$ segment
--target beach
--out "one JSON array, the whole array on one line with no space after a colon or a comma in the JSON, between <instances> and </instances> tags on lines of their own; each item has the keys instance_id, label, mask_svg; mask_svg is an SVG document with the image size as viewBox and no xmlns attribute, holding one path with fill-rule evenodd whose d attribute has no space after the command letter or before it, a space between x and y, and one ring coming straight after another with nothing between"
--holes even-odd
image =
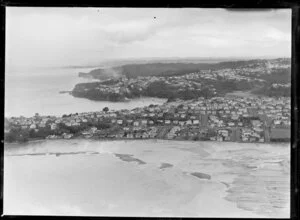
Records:
<instances>
[{"instance_id":1,"label":"beach","mask_svg":"<svg viewBox=\"0 0 300 220\"><path fill-rule=\"evenodd\" d=\"M173 217L255 217L289 218L290 144L265 144L202 142L155 140L134 140L104 141L76 139L73 140L53 140L39 141L21 144L6 144L4 162L4 214L23 215L63 215L98 216L140 216Z\"/></svg>"}]
</instances>

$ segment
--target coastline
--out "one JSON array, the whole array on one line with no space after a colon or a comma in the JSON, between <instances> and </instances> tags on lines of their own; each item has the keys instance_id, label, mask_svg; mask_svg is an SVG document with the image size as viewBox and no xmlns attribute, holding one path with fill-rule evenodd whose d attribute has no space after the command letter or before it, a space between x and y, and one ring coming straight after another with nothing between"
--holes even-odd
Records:
<instances>
[{"instance_id":1,"label":"coastline","mask_svg":"<svg viewBox=\"0 0 300 220\"><path fill-rule=\"evenodd\" d=\"M197 143L195 142L204 143L226 143L245 144L249 144L278 145L287 144L291 145L291 142L241 142L225 141L219 142L221 141L205 140L193 140L177 139L173 139L153 138L130 138L132 139L124 138L91 138L77 137L76 137L68 139L62 138L49 139L43 138L37 138L33 140L29 140L26 142L8 142L4 141L4 145L15 145L28 144L41 142L46 141L65 140L65 141L78 140L89 140L102 142L123 141L151 141L149 140L158 141L169 141L184 142Z\"/></svg>"},{"instance_id":2,"label":"coastline","mask_svg":"<svg viewBox=\"0 0 300 220\"><path fill-rule=\"evenodd\" d=\"M133 98L129 98L125 97L124 99L118 100L111 100L103 98L104 99L95 99L87 97L78 96L74 96L72 93L72 91L70 91L69 94L70 95L75 98L84 99L86 99L90 101L96 102L100 102L123 103L127 103L133 101L137 101L142 99L149 100L164 100L164 103L168 101L168 100L169 99L165 98L150 96L138 96Z\"/></svg>"}]
</instances>

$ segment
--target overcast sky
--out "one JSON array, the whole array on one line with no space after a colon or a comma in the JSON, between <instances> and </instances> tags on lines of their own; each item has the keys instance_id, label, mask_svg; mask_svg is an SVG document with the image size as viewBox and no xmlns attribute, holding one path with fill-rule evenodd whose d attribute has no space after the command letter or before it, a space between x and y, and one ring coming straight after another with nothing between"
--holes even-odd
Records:
<instances>
[{"instance_id":1,"label":"overcast sky","mask_svg":"<svg viewBox=\"0 0 300 220\"><path fill-rule=\"evenodd\" d=\"M107 59L156 57L260 57L264 56L279 57L291 57L291 10L287 9L262 11L234 11L222 9L164 9L152 8L148 9L116 8L40 8L8 7L6 13L6 64L10 66L57 66L95 64Z\"/></svg>"}]
</instances>

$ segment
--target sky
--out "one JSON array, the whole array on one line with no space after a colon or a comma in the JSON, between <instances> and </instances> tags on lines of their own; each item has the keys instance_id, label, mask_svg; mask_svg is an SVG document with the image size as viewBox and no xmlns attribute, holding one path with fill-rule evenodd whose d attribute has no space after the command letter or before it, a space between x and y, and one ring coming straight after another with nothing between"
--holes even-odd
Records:
<instances>
[{"instance_id":1,"label":"sky","mask_svg":"<svg viewBox=\"0 0 300 220\"><path fill-rule=\"evenodd\" d=\"M73 8L6 7L6 67L57 66L80 65L93 65L109 59L118 59L160 57L209 57L213 58L240 57L291 57L291 9L286 9L251 11L246 11L219 9L181 8L176 9L171 8Z\"/></svg>"}]
</instances>

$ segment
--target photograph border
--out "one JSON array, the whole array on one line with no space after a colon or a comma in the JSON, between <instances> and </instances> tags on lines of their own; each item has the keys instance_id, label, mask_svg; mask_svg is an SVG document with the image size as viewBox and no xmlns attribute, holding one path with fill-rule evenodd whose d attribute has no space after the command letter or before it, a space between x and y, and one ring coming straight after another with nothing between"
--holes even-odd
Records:
<instances>
[{"instance_id":1,"label":"photograph border","mask_svg":"<svg viewBox=\"0 0 300 220\"><path fill-rule=\"evenodd\" d=\"M115 3L112 1L101 1L101 4L89 0L85 1L48 1L50 0L44 1L16 1L11 0L0 2L1 28L0 41L1 43L0 58L2 73L0 77L1 85L1 107L4 110L5 80L5 7L9 6L28 7L136 7L171 8L193 7L202 8L226 8L232 10L266 10L269 8L290 8L292 11L292 44L291 59L292 63L291 86L291 149L291 214L290 218L295 219L299 218L300 207L299 188L300 177L299 168L299 164L300 152L298 148L299 146L299 114L300 92L298 86L300 82L298 76L299 72L300 48L299 49L300 41L300 4L295 1L250 1L210 1L206 0L199 3L191 3L179 4L163 3L157 4L149 2L132 4L128 3ZM1 161L1 175L0 173L1 189L0 208L1 216L7 219L34 218L38 218L42 217L46 219L68 218L72 217L44 216L17 216L13 215L3 216L3 190L4 158L4 111L0 111L3 115L1 115L1 149L0 153ZM96 217L99 218L116 218L114 217ZM96 218L94 217L83 217L89 219ZM142 219L154 219L152 218L146 217ZM71 218L84 218L74 216Z\"/></svg>"}]
</instances>

